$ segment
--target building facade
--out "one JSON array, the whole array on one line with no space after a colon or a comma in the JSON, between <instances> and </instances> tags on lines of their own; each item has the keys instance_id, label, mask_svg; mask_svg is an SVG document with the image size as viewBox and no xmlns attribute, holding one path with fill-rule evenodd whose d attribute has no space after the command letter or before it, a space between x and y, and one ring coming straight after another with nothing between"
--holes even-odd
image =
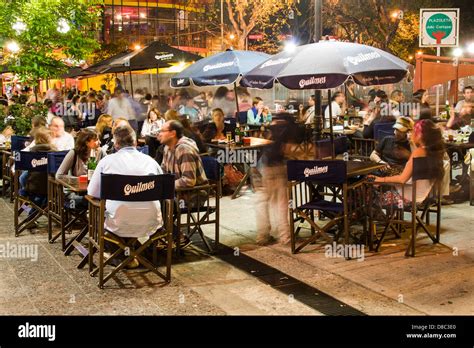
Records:
<instances>
[{"instance_id":1,"label":"building facade","mask_svg":"<svg viewBox=\"0 0 474 348\"><path fill-rule=\"evenodd\" d=\"M124 41L130 45L137 44L144 45L152 41L158 40L184 50L203 55L207 55L210 40L206 30L209 25L206 9L210 4L209 0L196 1L192 0L141 0L137 1L121 0L105 0L105 7L103 13L103 24L100 40L107 43Z\"/></svg>"}]
</instances>

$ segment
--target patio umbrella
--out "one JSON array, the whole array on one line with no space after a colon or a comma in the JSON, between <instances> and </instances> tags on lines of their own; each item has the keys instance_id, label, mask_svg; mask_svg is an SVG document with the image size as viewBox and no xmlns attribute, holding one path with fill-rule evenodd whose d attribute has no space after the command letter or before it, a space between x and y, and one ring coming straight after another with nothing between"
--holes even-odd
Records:
<instances>
[{"instance_id":1,"label":"patio umbrella","mask_svg":"<svg viewBox=\"0 0 474 348\"><path fill-rule=\"evenodd\" d=\"M193 84L198 87L209 86L219 86L223 85L234 84L235 97L237 108L237 112L239 112L236 88L236 82L238 78L269 58L270 56L264 53L251 51L228 50L223 52L204 58L190 66L173 77L170 82L171 87L178 88L187 87Z\"/></svg>"},{"instance_id":2,"label":"patio umbrella","mask_svg":"<svg viewBox=\"0 0 474 348\"><path fill-rule=\"evenodd\" d=\"M143 48L129 52L125 54L110 58L109 62L107 64L109 67L107 72L114 72L118 69L125 69L122 71L128 71L130 74L130 80L132 84L131 71L157 68L157 77L158 75L158 69L161 68L169 67L173 64L184 62L190 62L199 60L202 57L173 47L158 41L154 41ZM133 96L133 84L131 87Z\"/></svg>"},{"instance_id":3,"label":"patio umbrella","mask_svg":"<svg viewBox=\"0 0 474 348\"><path fill-rule=\"evenodd\" d=\"M360 44L344 42L321 41L317 43L296 47L293 52L282 52L273 56L243 76L241 86L263 89L273 88L275 80L290 89L298 90L305 89L312 89L317 90L328 89L329 100L331 96L330 89L342 85L347 79L352 78L355 83L364 86L390 84L399 82L406 76L410 68L409 64L389 53L373 47ZM333 149L332 155L334 158L334 145L332 123L332 110L331 105L329 101L330 129L331 141Z\"/></svg>"}]
</instances>

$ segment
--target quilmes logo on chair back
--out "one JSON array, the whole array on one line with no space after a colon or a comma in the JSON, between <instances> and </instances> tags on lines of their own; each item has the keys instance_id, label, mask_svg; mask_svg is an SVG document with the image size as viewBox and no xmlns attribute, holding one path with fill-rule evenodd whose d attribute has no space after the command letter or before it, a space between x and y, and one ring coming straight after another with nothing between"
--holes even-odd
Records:
<instances>
[{"instance_id":1,"label":"quilmes logo on chair back","mask_svg":"<svg viewBox=\"0 0 474 348\"><path fill-rule=\"evenodd\" d=\"M31 160L31 165L34 169L35 168L38 166L42 166L47 165L48 161L46 157L43 157L39 159L35 159L35 158Z\"/></svg>"},{"instance_id":2,"label":"quilmes logo on chair back","mask_svg":"<svg viewBox=\"0 0 474 348\"><path fill-rule=\"evenodd\" d=\"M36 152L20 151L15 153L15 166L17 170L39 171L43 172L47 171L48 157L48 152Z\"/></svg>"},{"instance_id":3,"label":"quilmes logo on chair back","mask_svg":"<svg viewBox=\"0 0 474 348\"><path fill-rule=\"evenodd\" d=\"M346 162L341 160L327 161L319 161L291 160L287 162L287 168L288 180L305 181L311 181L332 184L340 184L345 182L347 170Z\"/></svg>"},{"instance_id":4,"label":"quilmes logo on chair back","mask_svg":"<svg viewBox=\"0 0 474 348\"><path fill-rule=\"evenodd\" d=\"M138 176L111 174L101 174L101 199L121 201L131 201L140 202L170 199L174 199L174 184L175 176L170 174L154 175L142 175Z\"/></svg>"},{"instance_id":5,"label":"quilmes logo on chair back","mask_svg":"<svg viewBox=\"0 0 474 348\"><path fill-rule=\"evenodd\" d=\"M318 167L317 165L312 168L310 168L306 167L304 170L304 176L307 177L324 173L327 173L328 171L328 166L324 166Z\"/></svg>"},{"instance_id":6,"label":"quilmes logo on chair back","mask_svg":"<svg viewBox=\"0 0 474 348\"><path fill-rule=\"evenodd\" d=\"M153 190L155 186L155 181L150 181L145 183L139 182L138 184L134 185L126 184L124 187L123 191L125 196L128 196L132 194L136 194L142 192Z\"/></svg>"}]
</instances>

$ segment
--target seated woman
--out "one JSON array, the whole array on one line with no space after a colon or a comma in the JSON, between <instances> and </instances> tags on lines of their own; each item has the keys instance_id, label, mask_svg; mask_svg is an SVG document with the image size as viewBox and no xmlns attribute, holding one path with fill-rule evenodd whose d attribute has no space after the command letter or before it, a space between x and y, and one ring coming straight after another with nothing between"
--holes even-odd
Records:
<instances>
[{"instance_id":1,"label":"seated woman","mask_svg":"<svg viewBox=\"0 0 474 348\"><path fill-rule=\"evenodd\" d=\"M24 171L20 176L19 181L21 189L19 194L27 196L37 205L41 207L47 205L47 182L48 184L47 172L32 172ZM45 152L56 151L55 147L52 143L51 133L46 127L40 127L35 130L34 135L34 139L35 145L28 150L31 152ZM34 214L36 210L30 209L29 216ZM29 228L33 228L35 226L29 226Z\"/></svg>"},{"instance_id":2,"label":"seated woman","mask_svg":"<svg viewBox=\"0 0 474 348\"><path fill-rule=\"evenodd\" d=\"M83 175L87 175L87 164L91 154L95 156L98 162L100 159L100 145L97 133L93 130L85 128L78 133L75 144L75 148L69 151L57 171L56 176L57 177L61 175L71 175L77 177Z\"/></svg>"},{"instance_id":3,"label":"seated woman","mask_svg":"<svg viewBox=\"0 0 474 348\"><path fill-rule=\"evenodd\" d=\"M260 97L255 97L252 102L252 108L248 110L247 115L247 124L252 125L260 125L264 123L268 123L271 122L272 116L268 109L269 108L265 108L263 101Z\"/></svg>"},{"instance_id":4,"label":"seated woman","mask_svg":"<svg viewBox=\"0 0 474 348\"><path fill-rule=\"evenodd\" d=\"M419 180L417 187L416 198L417 203L422 202L428 195L434 183L443 181L444 167L443 159L445 152L445 147L441 131L431 120L425 119L416 123L414 127L414 132L412 136L412 141L415 147L402 173L398 175L386 177L374 177L374 183L410 184L413 172L413 158L428 157L433 163L433 180ZM405 203L410 203L412 199L412 185L405 186L402 192L402 187L397 185L396 189L385 192L379 197L382 205L398 204L401 200Z\"/></svg>"},{"instance_id":5,"label":"seated woman","mask_svg":"<svg viewBox=\"0 0 474 348\"><path fill-rule=\"evenodd\" d=\"M69 151L60 166L56 173L56 178L62 175L69 175L77 177L88 174L88 162L91 157L95 157L95 159L98 163L102 155L99 145L99 139L97 133L93 130L86 128L80 130L77 136L75 144L75 148ZM68 207L77 209L86 208L87 204L83 196L79 196L71 192L67 192L67 197L66 202ZM69 204L74 201L74 205Z\"/></svg>"},{"instance_id":6,"label":"seated woman","mask_svg":"<svg viewBox=\"0 0 474 348\"><path fill-rule=\"evenodd\" d=\"M207 152L207 147L203 141L203 140L200 133L199 134L199 130L192 126L189 120L189 118L185 115L180 117L180 121L183 126L183 135L195 141L200 153L204 153Z\"/></svg>"},{"instance_id":7,"label":"seated woman","mask_svg":"<svg viewBox=\"0 0 474 348\"><path fill-rule=\"evenodd\" d=\"M162 116L158 109L152 107L148 113L147 118L143 124L141 132L141 136L143 137L150 136L156 136L156 135L159 131L165 122L165 120Z\"/></svg>"},{"instance_id":8,"label":"seated woman","mask_svg":"<svg viewBox=\"0 0 474 348\"><path fill-rule=\"evenodd\" d=\"M432 114L430 106L428 101L429 97L428 91L424 89L418 89L413 95L413 103L418 104L419 106L419 115L418 119L430 119L432 118ZM412 115L412 117L416 119L416 115Z\"/></svg>"},{"instance_id":9,"label":"seated woman","mask_svg":"<svg viewBox=\"0 0 474 348\"><path fill-rule=\"evenodd\" d=\"M112 128L113 120L112 116L106 114L102 114L98 119L96 124L95 129L98 135L100 142L100 146L103 146L109 142L112 138Z\"/></svg>"},{"instance_id":10,"label":"seated woman","mask_svg":"<svg viewBox=\"0 0 474 348\"><path fill-rule=\"evenodd\" d=\"M219 108L214 108L211 113L212 122L208 124L206 128L203 133L204 141L208 143L214 140L221 140L226 139L226 133L230 131L233 135L233 130L230 124L224 123L224 114L223 110Z\"/></svg>"},{"instance_id":11,"label":"seated woman","mask_svg":"<svg viewBox=\"0 0 474 348\"><path fill-rule=\"evenodd\" d=\"M14 135L14 131L12 127L13 126L6 126L0 134L0 144L3 144L7 142L11 142L11 136Z\"/></svg>"}]
</instances>

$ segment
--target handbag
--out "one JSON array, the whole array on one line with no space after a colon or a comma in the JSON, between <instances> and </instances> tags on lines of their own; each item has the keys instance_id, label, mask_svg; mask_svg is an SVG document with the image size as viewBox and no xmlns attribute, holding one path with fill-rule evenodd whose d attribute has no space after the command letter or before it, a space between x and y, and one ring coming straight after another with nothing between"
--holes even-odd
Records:
<instances>
[{"instance_id":1,"label":"handbag","mask_svg":"<svg viewBox=\"0 0 474 348\"><path fill-rule=\"evenodd\" d=\"M244 178L244 174L241 173L234 165L230 164L226 164L224 167L224 185L226 184L234 188L238 186L243 178Z\"/></svg>"}]
</instances>

